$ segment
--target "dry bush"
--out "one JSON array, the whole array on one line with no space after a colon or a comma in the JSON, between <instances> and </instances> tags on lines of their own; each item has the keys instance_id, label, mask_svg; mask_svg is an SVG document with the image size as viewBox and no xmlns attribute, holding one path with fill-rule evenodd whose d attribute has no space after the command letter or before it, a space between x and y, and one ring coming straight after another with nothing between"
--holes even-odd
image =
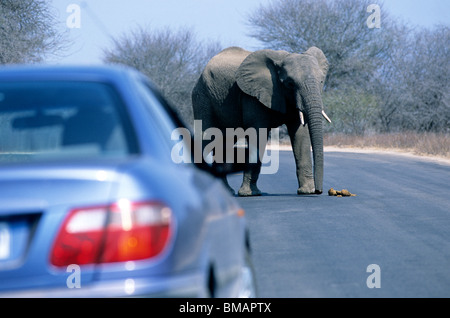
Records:
<instances>
[{"instance_id":1,"label":"dry bush","mask_svg":"<svg viewBox=\"0 0 450 318\"><path fill-rule=\"evenodd\" d=\"M221 50L219 42L200 42L193 30L184 28L173 30L168 27L152 29L139 26L112 40L112 47L104 49L104 62L110 64L122 64L130 66L149 76L175 108L175 110L188 125L193 123L193 117L191 101L191 92L201 72L209 59Z\"/></svg>"},{"instance_id":2,"label":"dry bush","mask_svg":"<svg viewBox=\"0 0 450 318\"><path fill-rule=\"evenodd\" d=\"M430 155L450 158L450 134L428 133L402 132L404 133L378 134L365 136L361 136L340 134L329 134L325 135L324 142L325 146L349 147L364 148L388 149L412 152L419 155Z\"/></svg>"},{"instance_id":3,"label":"dry bush","mask_svg":"<svg viewBox=\"0 0 450 318\"><path fill-rule=\"evenodd\" d=\"M68 48L70 44L67 35L67 30L62 32L58 26L59 22L56 14L51 6L51 1L47 0L0 0L0 64L34 63L43 62L46 57L55 56L55 57L62 56L64 50Z\"/></svg>"}]
</instances>

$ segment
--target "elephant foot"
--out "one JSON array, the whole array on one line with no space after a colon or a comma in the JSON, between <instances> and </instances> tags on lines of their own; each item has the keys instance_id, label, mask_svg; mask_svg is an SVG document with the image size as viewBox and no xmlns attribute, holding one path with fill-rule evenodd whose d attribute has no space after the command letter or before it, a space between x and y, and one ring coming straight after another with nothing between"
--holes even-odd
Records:
<instances>
[{"instance_id":1,"label":"elephant foot","mask_svg":"<svg viewBox=\"0 0 450 318\"><path fill-rule=\"evenodd\" d=\"M311 194L315 194L316 192L314 185L314 181L312 180L310 181L309 181L304 184L299 188L298 187L297 193L298 195Z\"/></svg>"},{"instance_id":2,"label":"elephant foot","mask_svg":"<svg viewBox=\"0 0 450 318\"><path fill-rule=\"evenodd\" d=\"M258 189L256 185L250 186L248 186L242 185L238 192L239 197L240 196L261 196L262 194L262 192Z\"/></svg>"}]
</instances>

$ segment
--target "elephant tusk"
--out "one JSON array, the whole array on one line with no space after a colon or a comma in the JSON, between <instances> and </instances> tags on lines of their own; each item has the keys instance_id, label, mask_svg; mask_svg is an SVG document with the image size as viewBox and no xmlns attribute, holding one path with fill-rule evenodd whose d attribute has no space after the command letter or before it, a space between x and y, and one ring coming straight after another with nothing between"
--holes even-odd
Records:
<instances>
[{"instance_id":1,"label":"elephant tusk","mask_svg":"<svg viewBox=\"0 0 450 318\"><path fill-rule=\"evenodd\" d=\"M303 127L305 125L304 116L302 112L300 110L299 112L301 124Z\"/></svg>"},{"instance_id":2,"label":"elephant tusk","mask_svg":"<svg viewBox=\"0 0 450 318\"><path fill-rule=\"evenodd\" d=\"M327 115L324 110L322 110L322 114L325 119L330 123L331 123L331 121L329 117Z\"/></svg>"}]
</instances>

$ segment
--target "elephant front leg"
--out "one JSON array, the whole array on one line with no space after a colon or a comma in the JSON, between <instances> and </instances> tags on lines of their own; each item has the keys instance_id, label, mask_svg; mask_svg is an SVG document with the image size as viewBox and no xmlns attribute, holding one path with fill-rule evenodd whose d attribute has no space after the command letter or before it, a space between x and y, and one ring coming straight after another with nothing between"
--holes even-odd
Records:
<instances>
[{"instance_id":1,"label":"elephant front leg","mask_svg":"<svg viewBox=\"0 0 450 318\"><path fill-rule=\"evenodd\" d=\"M309 132L307 125L303 125L299 122L295 122L287 125L291 141L296 164L296 171L299 187L296 194L315 194L315 189L313 173L313 167L311 153L311 144Z\"/></svg>"}]
</instances>

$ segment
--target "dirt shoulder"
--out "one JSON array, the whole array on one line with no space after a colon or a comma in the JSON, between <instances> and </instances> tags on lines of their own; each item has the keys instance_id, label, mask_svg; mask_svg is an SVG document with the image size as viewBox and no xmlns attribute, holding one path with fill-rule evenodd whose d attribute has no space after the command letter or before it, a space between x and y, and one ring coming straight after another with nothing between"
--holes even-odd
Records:
<instances>
[{"instance_id":1,"label":"dirt shoulder","mask_svg":"<svg viewBox=\"0 0 450 318\"><path fill-rule=\"evenodd\" d=\"M401 150L392 149L370 148L357 148L329 146L325 146L324 149L325 152L336 152L359 153L373 153L393 155L402 156L430 162L433 162L450 166L450 159L437 156L419 155L407 151ZM292 151L292 147L289 145L280 145L277 147L272 146L274 145L269 145L266 147L270 150L288 151Z\"/></svg>"}]
</instances>

